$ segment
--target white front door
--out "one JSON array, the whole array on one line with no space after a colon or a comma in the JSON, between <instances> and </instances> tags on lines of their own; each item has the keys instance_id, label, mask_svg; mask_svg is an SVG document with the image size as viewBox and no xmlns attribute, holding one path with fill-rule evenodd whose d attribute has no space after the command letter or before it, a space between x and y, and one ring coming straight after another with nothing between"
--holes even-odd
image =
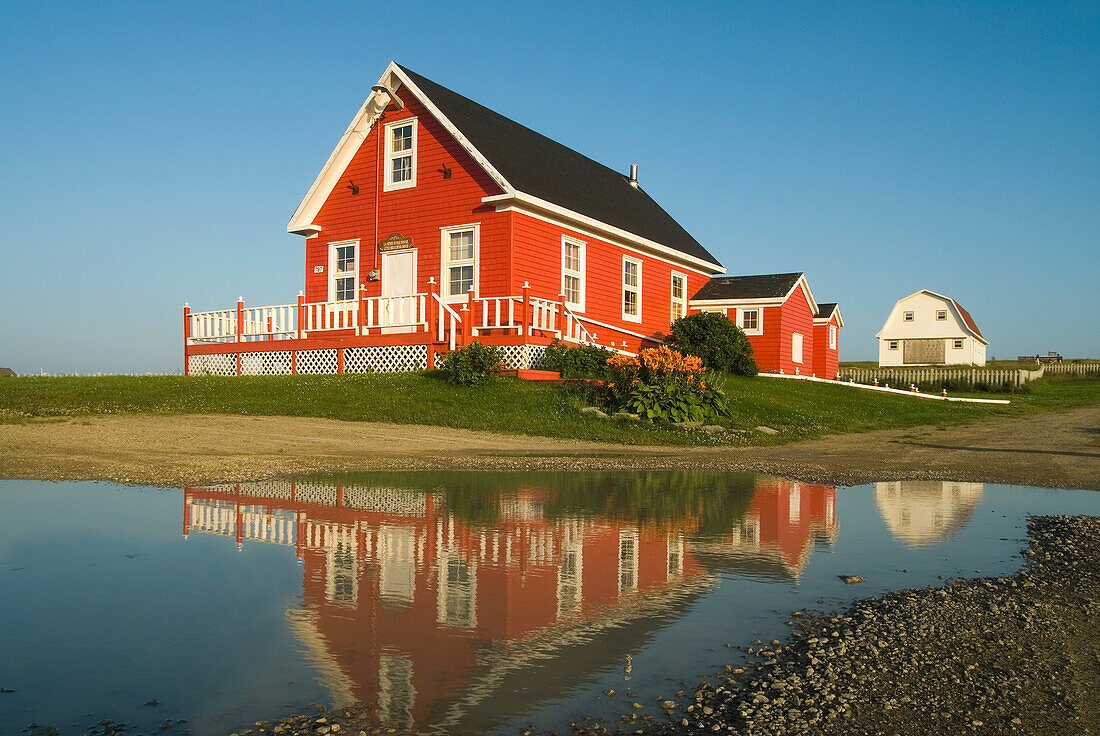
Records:
<instances>
[{"instance_id":1,"label":"white front door","mask_svg":"<svg viewBox=\"0 0 1100 736\"><path fill-rule=\"evenodd\" d=\"M379 324L396 326L382 328L383 334L413 332L417 321L416 272L416 250L404 250L383 253L381 266L382 296L379 306Z\"/></svg>"}]
</instances>

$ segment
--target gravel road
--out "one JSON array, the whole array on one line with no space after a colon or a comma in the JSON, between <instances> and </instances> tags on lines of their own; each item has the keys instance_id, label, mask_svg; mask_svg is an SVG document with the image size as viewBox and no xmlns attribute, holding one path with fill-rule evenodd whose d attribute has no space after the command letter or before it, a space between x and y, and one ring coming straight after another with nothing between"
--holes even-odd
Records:
<instances>
[{"instance_id":1,"label":"gravel road","mask_svg":"<svg viewBox=\"0 0 1100 736\"><path fill-rule=\"evenodd\" d=\"M781 445L692 448L672 447L637 447L519 435L509 435L427 426L338 421L312 418L199 415L181 416L105 416L0 425L0 478L99 479L141 484L183 486L219 482L240 482L301 473L393 469L501 469L516 470L673 469L696 468L753 471L806 481L842 485L889 480L922 479L985 482L1100 490L1100 406L995 419L961 427L920 427L843 435Z\"/></svg>"}]
</instances>

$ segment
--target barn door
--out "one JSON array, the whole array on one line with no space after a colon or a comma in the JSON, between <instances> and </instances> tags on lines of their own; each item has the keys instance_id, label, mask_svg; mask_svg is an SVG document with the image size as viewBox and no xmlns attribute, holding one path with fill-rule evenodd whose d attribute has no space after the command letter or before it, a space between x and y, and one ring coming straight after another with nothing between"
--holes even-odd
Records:
<instances>
[{"instance_id":1,"label":"barn door","mask_svg":"<svg viewBox=\"0 0 1100 736\"><path fill-rule=\"evenodd\" d=\"M945 348L946 342L942 339L912 339L904 341L903 350L903 363L908 364L945 364L946 353Z\"/></svg>"},{"instance_id":2,"label":"barn door","mask_svg":"<svg viewBox=\"0 0 1100 736\"><path fill-rule=\"evenodd\" d=\"M415 296L416 270L416 250L404 250L383 253L381 273L383 298L379 306L379 322L383 327L382 334L413 332L417 321L417 300ZM384 325L395 325L390 328Z\"/></svg>"}]
</instances>

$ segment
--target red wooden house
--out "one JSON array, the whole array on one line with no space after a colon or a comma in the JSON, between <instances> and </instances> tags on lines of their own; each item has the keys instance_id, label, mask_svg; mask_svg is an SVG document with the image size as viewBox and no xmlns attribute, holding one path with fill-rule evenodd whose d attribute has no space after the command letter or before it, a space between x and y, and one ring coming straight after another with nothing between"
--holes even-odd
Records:
<instances>
[{"instance_id":1,"label":"red wooden house","mask_svg":"<svg viewBox=\"0 0 1100 736\"><path fill-rule=\"evenodd\" d=\"M635 166L628 175L615 171L392 62L358 111L286 227L305 238L305 287L293 304L247 308L241 299L233 309L193 313L185 306L185 372L220 374L295 373L413 370L434 366L435 356L475 339L502 346L512 368L537 367L543 350L552 340L599 345L629 353L661 343L672 321L689 312L689 299L725 268L639 186Z\"/></svg>"},{"instance_id":2,"label":"red wooden house","mask_svg":"<svg viewBox=\"0 0 1100 736\"><path fill-rule=\"evenodd\" d=\"M843 323L837 304L817 304L804 273L794 273L713 278L691 298L689 306L692 310L721 312L743 329L753 348L753 355L761 372L813 374L826 378L835 377L838 363L839 328Z\"/></svg>"}]
</instances>

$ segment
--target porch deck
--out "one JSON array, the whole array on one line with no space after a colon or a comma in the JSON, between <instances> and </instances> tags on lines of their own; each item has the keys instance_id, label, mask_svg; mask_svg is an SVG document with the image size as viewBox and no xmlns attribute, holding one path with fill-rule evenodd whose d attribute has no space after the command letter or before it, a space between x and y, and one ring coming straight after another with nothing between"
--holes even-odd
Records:
<instances>
[{"instance_id":1,"label":"porch deck","mask_svg":"<svg viewBox=\"0 0 1100 736\"><path fill-rule=\"evenodd\" d=\"M394 296L368 296L364 285L357 300L307 303L301 291L296 303L248 308L240 298L234 308L194 313L184 305L184 374L241 375L409 371L436 367L436 358L475 340L503 347L507 368L527 370L540 368L544 348L556 339L573 344L599 345L615 352L634 354L644 344L659 344L660 337L642 335L575 314L559 295L558 300L533 296L526 282L519 296L476 297L472 289L463 303L449 303L440 297L434 278L429 280L429 292Z\"/></svg>"}]
</instances>

